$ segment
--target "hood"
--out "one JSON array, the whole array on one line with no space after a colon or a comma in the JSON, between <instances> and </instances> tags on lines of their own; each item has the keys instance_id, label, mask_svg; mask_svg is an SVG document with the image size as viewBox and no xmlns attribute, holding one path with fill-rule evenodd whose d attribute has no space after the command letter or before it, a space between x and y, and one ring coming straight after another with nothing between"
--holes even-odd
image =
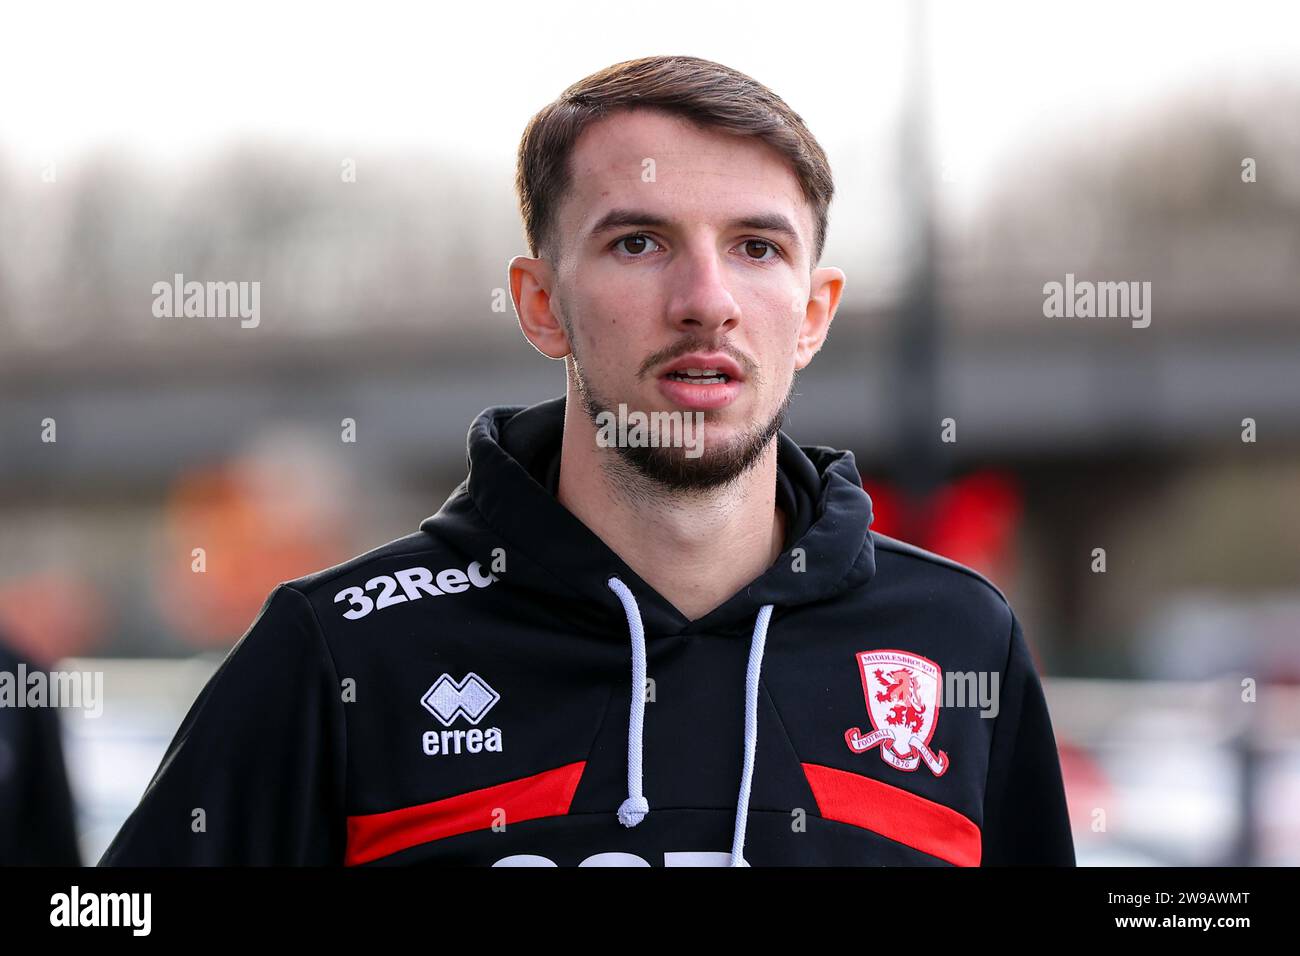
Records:
<instances>
[{"instance_id":1,"label":"hood","mask_svg":"<svg viewBox=\"0 0 1300 956\"><path fill-rule=\"evenodd\" d=\"M509 584L569 600L591 603L601 616L623 613L607 582L612 576L621 579L635 596L648 634L747 633L760 608L771 603L778 609L823 600L866 582L876 571L872 538L866 531L872 520L872 501L863 489L852 452L818 446L800 447L783 431L777 433L777 503L788 516L785 550L764 573L705 616L692 622L650 586L555 497L566 399L562 396L531 406L496 406L485 409L475 419L467 435L469 474L438 513L424 520L420 528L443 537L461 538L468 551L488 563L490 548L505 544ZM446 520L470 503L499 541L480 554L487 540L474 534L472 541L455 533L461 522Z\"/></svg>"},{"instance_id":2,"label":"hood","mask_svg":"<svg viewBox=\"0 0 1300 956\"><path fill-rule=\"evenodd\" d=\"M564 396L531 406L488 407L473 421L468 437L469 474L438 513L422 522L421 530L452 541L490 567L490 552L505 542L507 579L511 587L537 590L568 610L562 625L571 627L588 610L596 630L632 647L627 769L629 794L616 813L624 827L638 826L650 811L642 780L648 637L706 632L723 636L752 626L746 676L742 778L736 807L731 866L748 866L743 853L757 740L761 666L768 629L777 610L831 598L870 579L875 572L871 500L861 485L852 453L818 446L800 447L782 431L777 434L777 503L787 515L787 537L782 554L762 575L703 617L692 622L652 588L556 498L565 405ZM613 627L612 613L625 618Z\"/></svg>"}]
</instances>

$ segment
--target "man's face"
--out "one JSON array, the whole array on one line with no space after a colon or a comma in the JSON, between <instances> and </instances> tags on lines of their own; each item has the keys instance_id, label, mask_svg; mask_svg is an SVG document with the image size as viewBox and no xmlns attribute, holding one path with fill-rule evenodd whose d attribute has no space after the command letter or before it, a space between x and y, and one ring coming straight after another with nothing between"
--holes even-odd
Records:
<instances>
[{"instance_id":1,"label":"man's face","mask_svg":"<svg viewBox=\"0 0 1300 956\"><path fill-rule=\"evenodd\" d=\"M795 369L807 363L795 353L808 299L813 215L786 160L761 142L698 127L659 110L617 112L585 129L571 156L572 184L558 213L551 308L564 326L571 352L569 372L594 426L599 412L666 411L705 415L702 454L688 458L685 448L621 447L618 452L644 475L676 489L712 487L732 479L757 462L780 427L791 396ZM669 369L683 360L691 368L721 368L726 378L691 384Z\"/></svg>"}]
</instances>

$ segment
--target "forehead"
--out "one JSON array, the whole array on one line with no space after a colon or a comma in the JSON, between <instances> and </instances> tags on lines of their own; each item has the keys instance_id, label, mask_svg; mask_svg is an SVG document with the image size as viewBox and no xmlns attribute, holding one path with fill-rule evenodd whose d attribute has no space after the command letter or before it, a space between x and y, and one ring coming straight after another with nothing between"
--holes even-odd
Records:
<instances>
[{"instance_id":1,"label":"forehead","mask_svg":"<svg viewBox=\"0 0 1300 956\"><path fill-rule=\"evenodd\" d=\"M588 126L578 139L570 156L571 182L558 216L563 236L580 239L605 212L616 207L636 207L690 225L707 222L719 223L758 213L775 212L785 214L800 232L806 250L812 243L812 214L789 161L761 140L698 127L683 118L652 109L619 111Z\"/></svg>"}]
</instances>

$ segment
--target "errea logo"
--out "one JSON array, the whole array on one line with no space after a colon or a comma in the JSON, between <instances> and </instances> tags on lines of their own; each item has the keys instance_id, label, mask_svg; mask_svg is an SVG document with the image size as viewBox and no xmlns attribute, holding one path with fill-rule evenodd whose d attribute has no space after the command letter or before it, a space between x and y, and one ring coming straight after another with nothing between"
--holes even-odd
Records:
<instances>
[{"instance_id":1,"label":"errea logo","mask_svg":"<svg viewBox=\"0 0 1300 956\"><path fill-rule=\"evenodd\" d=\"M474 672L470 672L458 683L448 674L442 674L429 689L421 700L422 705L445 726L450 726L458 716L463 716L472 724L477 724L500 698L499 694Z\"/></svg>"},{"instance_id":2,"label":"errea logo","mask_svg":"<svg viewBox=\"0 0 1300 956\"><path fill-rule=\"evenodd\" d=\"M421 697L421 705L446 727L450 728L455 721L462 717L472 725L478 724L500 699L500 695L484 680L472 671L458 682L444 672ZM451 729L424 732L422 744L424 752L430 756L452 754L502 751L502 732L497 726L483 729L473 726L468 729Z\"/></svg>"},{"instance_id":3,"label":"errea logo","mask_svg":"<svg viewBox=\"0 0 1300 956\"><path fill-rule=\"evenodd\" d=\"M373 611L427 596L440 596L468 591L470 587L485 588L499 579L495 574L484 572L480 562L474 561L464 571L454 568L445 569L435 573L425 567L415 567L399 570L390 575L379 575L367 581L364 588L353 586L342 589L335 595L334 603L348 602L351 607L342 616L349 620L357 620L365 617ZM372 599L366 592L373 592L377 596Z\"/></svg>"}]
</instances>

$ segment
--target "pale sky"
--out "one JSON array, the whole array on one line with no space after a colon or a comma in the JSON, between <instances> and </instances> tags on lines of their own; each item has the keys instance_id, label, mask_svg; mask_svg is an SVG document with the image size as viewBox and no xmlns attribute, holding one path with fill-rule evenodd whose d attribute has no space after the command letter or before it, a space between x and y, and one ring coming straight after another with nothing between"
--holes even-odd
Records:
<instances>
[{"instance_id":1,"label":"pale sky","mask_svg":"<svg viewBox=\"0 0 1300 956\"><path fill-rule=\"evenodd\" d=\"M265 138L327 147L345 157L393 148L416 148L478 164L506 186L520 134L530 116L571 82L613 62L656 53L689 53L727 63L772 87L803 117L830 155L838 189L829 245L858 251L881 240L870 228L897 214L898 124L906 62L908 9L904 0L802 3L659 0L649 5L501 0L470 4L286 2L88 2L14 4L0 30L0 164L31 172L34 189L43 162L71 165L85 150L112 147L179 169L238 140ZM975 202L990 174L1014 161L1018 142L1057 135L1094 117L1116 117L1191 84L1240 84L1268 78L1300 79L1300 4L1246 0L1223 2L1006 2L935 0L929 18L934 162L951 174L942 199L956 210Z\"/></svg>"},{"instance_id":2,"label":"pale sky","mask_svg":"<svg viewBox=\"0 0 1300 956\"><path fill-rule=\"evenodd\" d=\"M899 98L905 4L901 1L790 4L759 0L731 3L667 0L646 4L489 2L461 5L392 3L120 2L13 4L0 34L0 145L15 153L68 155L89 145L118 142L162 159L212 147L238 134L362 142L372 146L413 144L496 158L511 151L528 117L569 83L606 64L651 53L681 52L713 58L749 73L781 93L829 148L888 135ZM931 5L935 143L964 168L975 167L1046 111L1057 116L1123 107L1197 75L1300 72L1300 5L1284 2L940 2Z\"/></svg>"}]
</instances>

